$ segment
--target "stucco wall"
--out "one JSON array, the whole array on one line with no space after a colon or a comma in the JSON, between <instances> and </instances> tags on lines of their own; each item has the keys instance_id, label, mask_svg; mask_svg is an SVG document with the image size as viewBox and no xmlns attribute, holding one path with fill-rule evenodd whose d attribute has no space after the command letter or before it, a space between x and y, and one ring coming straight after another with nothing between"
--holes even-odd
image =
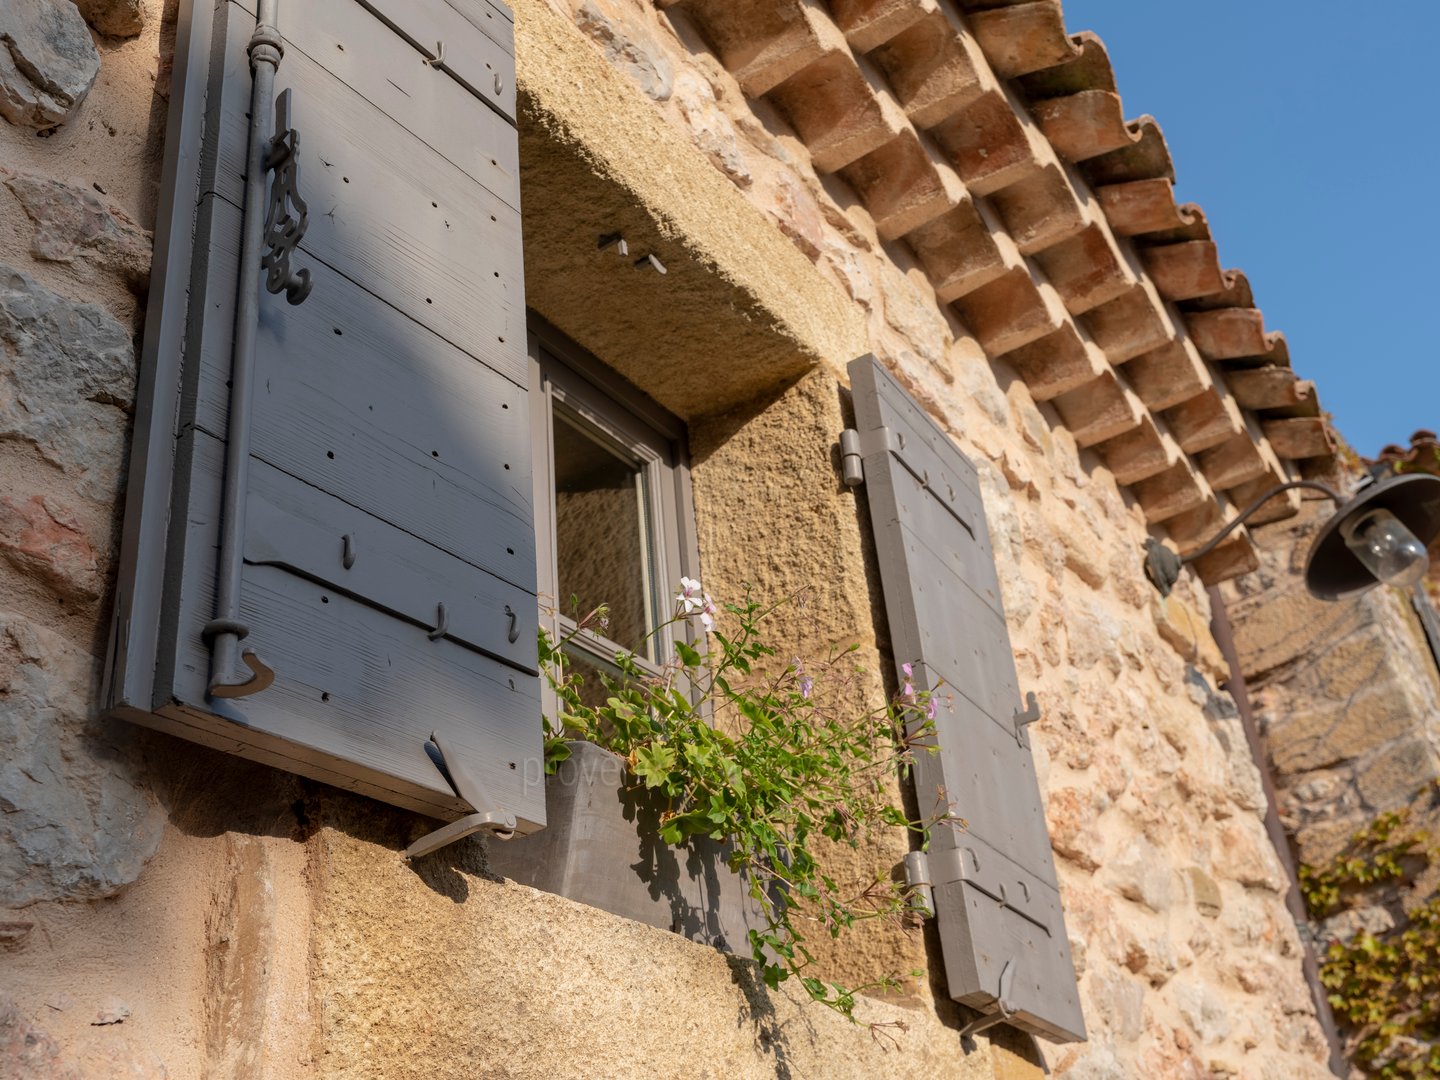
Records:
<instances>
[{"instance_id":1,"label":"stucco wall","mask_svg":"<svg viewBox=\"0 0 1440 1080\"><path fill-rule=\"evenodd\" d=\"M964 1052L937 973L898 999L864 1006L865 1017L909 1024L893 1047L823 1011L756 988L745 965L663 933L493 878L478 839L410 870L397 851L430 824L385 806L94 717L97 673L105 642L120 483L166 80L164 12L150 1L139 37L98 40L96 85L54 133L0 123L0 263L0 370L0 714L7 849L0 859L0 987L15 1003L0 1015L0 1060L23 1075L254 1076L1035 1076L1032 1049L1007 1035ZM1139 572L1144 516L1098 461L940 306L901 246L885 245L836 180L819 181L780 116L745 97L694 36L638 0L516 3L531 298L538 310L690 421L702 568L709 592L733 599L745 581L770 598L809 590L782 627L797 655L857 641L870 695L884 692L885 631L863 509L835 477L833 443L846 418L845 361L868 348L894 369L979 465L1022 687L1038 692L1045 716L1034 737L1091 1041L1046 1053L1055 1074L1073 1077L1242 1075L1274 1079L1321 1075L1322 1048L1280 893L1285 882L1262 829L1259 781L1223 695L1204 595L1186 585L1165 605ZM825 958L837 976L939 964L934 938L882 927ZM614 273L594 255L592 225L609 221L662 254L671 274ZM863 876L904 854L898 839L861 850L849 870Z\"/></svg>"}]
</instances>

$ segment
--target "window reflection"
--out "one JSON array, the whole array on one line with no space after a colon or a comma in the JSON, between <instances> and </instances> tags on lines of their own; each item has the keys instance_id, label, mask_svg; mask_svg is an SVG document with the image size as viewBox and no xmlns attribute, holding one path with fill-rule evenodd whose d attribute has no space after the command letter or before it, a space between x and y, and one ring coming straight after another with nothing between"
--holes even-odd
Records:
<instances>
[{"instance_id":1,"label":"window reflection","mask_svg":"<svg viewBox=\"0 0 1440 1080\"><path fill-rule=\"evenodd\" d=\"M557 600L562 613L578 619L602 603L609 606L609 626L594 630L649 659L655 659L649 635L656 624L646 474L640 463L621 455L586 420L556 405L553 424L556 520ZM571 597L577 602L571 611Z\"/></svg>"}]
</instances>

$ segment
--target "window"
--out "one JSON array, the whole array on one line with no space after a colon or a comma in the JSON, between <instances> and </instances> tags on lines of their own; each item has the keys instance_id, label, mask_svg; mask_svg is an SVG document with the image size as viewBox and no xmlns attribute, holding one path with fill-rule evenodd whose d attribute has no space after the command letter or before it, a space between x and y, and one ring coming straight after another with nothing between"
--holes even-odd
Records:
<instances>
[{"instance_id":1,"label":"window","mask_svg":"<svg viewBox=\"0 0 1440 1080\"><path fill-rule=\"evenodd\" d=\"M530 341L538 579L541 624L556 636L572 638L566 651L576 672L583 676L600 670L619 675L611 660L618 649L632 650L643 665L658 671L681 627L665 626L672 612L674 591L681 575L695 576L697 563L683 424L533 314ZM608 618L576 633L577 623L601 604L608 606ZM587 679L587 690L598 689L598 680Z\"/></svg>"}]
</instances>

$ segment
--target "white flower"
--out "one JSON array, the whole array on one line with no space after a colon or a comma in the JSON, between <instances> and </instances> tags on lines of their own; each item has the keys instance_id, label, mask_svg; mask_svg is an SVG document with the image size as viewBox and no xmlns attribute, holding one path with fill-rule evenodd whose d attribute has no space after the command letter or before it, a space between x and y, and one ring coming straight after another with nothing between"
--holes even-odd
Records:
<instances>
[{"instance_id":1,"label":"white flower","mask_svg":"<svg viewBox=\"0 0 1440 1080\"><path fill-rule=\"evenodd\" d=\"M693 614L703 609L704 603L701 583L697 580L682 576L680 580L681 591L676 597L676 602L680 607L681 614L688 615Z\"/></svg>"}]
</instances>

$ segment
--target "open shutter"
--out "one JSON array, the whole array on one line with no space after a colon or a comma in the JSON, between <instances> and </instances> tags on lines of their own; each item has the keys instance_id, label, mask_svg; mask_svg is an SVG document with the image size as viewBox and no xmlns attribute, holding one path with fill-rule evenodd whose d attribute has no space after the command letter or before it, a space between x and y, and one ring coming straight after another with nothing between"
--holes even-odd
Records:
<instances>
[{"instance_id":1,"label":"open shutter","mask_svg":"<svg viewBox=\"0 0 1440 1080\"><path fill-rule=\"evenodd\" d=\"M1002 1016L1011 1024L1062 1042L1084 1039L1083 1020L1042 804L1029 744L989 535L974 466L878 362L868 355L849 364L858 432L846 434L844 450L860 456L872 520L895 663L912 663L917 685L942 699L935 722L938 754L919 754L914 774L921 815L951 814L968 822L966 829L935 828L927 859L950 996L964 1004Z\"/></svg>"},{"instance_id":2,"label":"open shutter","mask_svg":"<svg viewBox=\"0 0 1440 1080\"><path fill-rule=\"evenodd\" d=\"M143 723L446 819L492 809L514 816L522 833L543 825L536 594L512 29L509 11L486 0L278 0L275 18L284 52L273 77L298 137L298 194L308 206L308 225L289 262L312 276L302 302L260 288L248 416L236 410L237 289L259 288L262 265L240 265L245 213L266 218L267 201L245 205L253 78L247 51L258 26L255 0L182 2L161 222L147 333L109 690L113 710ZM243 524L235 544L242 643L274 671L273 685L217 697L211 664L225 515ZM234 499L224 501L227 452L244 462ZM469 780L463 799L440 762Z\"/></svg>"}]
</instances>

